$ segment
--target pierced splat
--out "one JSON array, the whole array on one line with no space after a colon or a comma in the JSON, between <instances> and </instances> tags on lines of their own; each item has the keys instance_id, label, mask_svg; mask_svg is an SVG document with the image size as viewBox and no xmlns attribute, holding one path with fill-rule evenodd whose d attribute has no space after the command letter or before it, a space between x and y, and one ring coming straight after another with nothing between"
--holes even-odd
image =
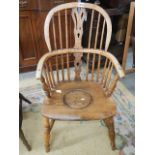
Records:
<instances>
[{"instance_id":1,"label":"pierced splat","mask_svg":"<svg viewBox=\"0 0 155 155\"><path fill-rule=\"evenodd\" d=\"M73 8L72 11L72 16L74 24L74 31L75 43L74 48L78 48L78 49L82 48L82 44L83 28L83 24L85 20L86 22L87 18L87 14L85 9L83 8ZM75 59L74 63L75 67L75 78L76 80L80 80L81 78L80 79L81 65L82 63L81 58L83 54L81 53L76 53L75 55L74 53Z\"/></svg>"},{"instance_id":2,"label":"pierced splat","mask_svg":"<svg viewBox=\"0 0 155 155\"><path fill-rule=\"evenodd\" d=\"M72 16L74 24L74 31L75 43L74 48L82 48L82 44L81 46L82 41L83 29L83 24L85 20L86 22L87 18L87 14L85 9L83 8L73 8L72 11Z\"/></svg>"}]
</instances>

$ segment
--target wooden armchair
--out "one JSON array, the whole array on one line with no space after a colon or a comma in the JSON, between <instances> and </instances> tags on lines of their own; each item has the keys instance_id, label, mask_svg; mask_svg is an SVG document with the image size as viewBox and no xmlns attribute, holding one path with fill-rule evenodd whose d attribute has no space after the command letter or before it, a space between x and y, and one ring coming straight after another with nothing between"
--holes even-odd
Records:
<instances>
[{"instance_id":1,"label":"wooden armchair","mask_svg":"<svg viewBox=\"0 0 155 155\"><path fill-rule=\"evenodd\" d=\"M43 116L44 120L44 129L45 127L44 138L45 149L47 153L50 149L49 138L50 140L50 132L54 124L54 120L68 120L72 121L87 120L104 120L109 130L109 136L111 141L112 149L115 149L115 136L113 118L116 113L116 106L111 97L110 97L114 90L116 86L118 79L124 77L124 73L121 67L115 57L107 51L111 36L111 25L110 18L104 10L97 6L92 4L78 3L69 3L58 6L50 11L46 18L44 30L45 34L45 38L47 45L49 49L49 53L45 54L40 60L38 64L37 69L36 78L41 81L43 89L46 95L43 103L41 112ZM59 11L65 10L65 14L67 9L73 9L71 11L74 23L74 28L75 44L73 48L68 48L68 41L66 37L66 48L53 50L52 51L50 42L49 33L49 27L50 21L54 14ZM87 13L85 9L89 9L88 8L92 10L91 19L93 21L93 14L94 10L99 12L98 24L99 23L101 15L104 17L103 24L108 26L106 32L107 32L104 50L100 49L97 49L97 42L98 40L96 36L94 48L90 48L91 43L89 38L88 48L82 48L83 23ZM87 55L87 59L86 64L82 64L82 58L84 54ZM71 58L72 54L74 57L74 67L70 67ZM95 60L97 56L98 58L97 69L95 69ZM101 45L103 41L103 37L101 36L99 45ZM92 63L92 69L89 68L90 60ZM104 61L104 67L101 67L101 61ZM101 32L103 36L104 33L104 26ZM89 59L91 55L93 59ZM97 27L97 34L99 32ZM90 32L90 39L91 37L91 31ZM91 24L89 29L91 30ZM56 48L56 40L55 43L54 41Z\"/></svg>"}]
</instances>

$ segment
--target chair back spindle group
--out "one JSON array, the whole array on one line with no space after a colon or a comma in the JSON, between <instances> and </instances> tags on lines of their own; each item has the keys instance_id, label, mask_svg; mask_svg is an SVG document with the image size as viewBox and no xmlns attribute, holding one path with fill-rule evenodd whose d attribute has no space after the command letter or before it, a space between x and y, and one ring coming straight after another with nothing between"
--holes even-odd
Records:
<instances>
[{"instance_id":1,"label":"chair back spindle group","mask_svg":"<svg viewBox=\"0 0 155 155\"><path fill-rule=\"evenodd\" d=\"M111 21L106 11L99 6L87 3L69 3L57 6L50 11L47 16L45 21L44 30L44 34L46 43L50 54L45 55L40 61L43 66L40 68L41 65L38 65L40 79L43 85L43 88L48 98L53 94L51 93L55 91L57 84L62 82L69 81L78 80L91 81L96 82L101 85L106 95L109 96L111 95L116 85L116 83L120 76L123 76L123 73L116 59L112 55L108 53L108 47L110 42L112 29ZM70 61L71 55L74 55L74 73L70 66ZM84 53L86 56L86 64L84 68L81 68L82 64L82 59ZM72 24L74 28L72 30L68 28L68 23ZM53 34L52 37L53 44L51 44L49 32ZM74 39L74 45L70 45L69 42L70 39ZM88 31L90 33L84 34L84 26ZM101 67L101 63L104 59L104 65L105 66ZM58 27L56 27L55 21L59 22L58 23ZM70 32L74 38L70 38ZM96 58L98 58L98 61L96 65ZM92 64L91 68L89 67L90 63ZM95 28L95 34L94 31L94 26ZM83 41L85 43L83 46ZM86 36L86 39L83 37Z\"/></svg>"},{"instance_id":2,"label":"chair back spindle group","mask_svg":"<svg viewBox=\"0 0 155 155\"><path fill-rule=\"evenodd\" d=\"M87 3L80 3L74 2L72 3L68 3L61 5L58 6L52 9L51 10L48 14L45 21L44 28L44 33L45 39L49 52L53 52L52 51L57 49L72 48L88 48L103 49L107 52L111 37L112 29L111 21L109 15L100 7L96 5L91 4ZM86 33L83 28L84 27L89 30L86 36L86 40L82 40L84 39L83 33ZM71 39L75 40L74 41L74 45L69 45L69 40ZM73 26L74 28L73 29L69 29L68 24ZM57 21L58 22L58 26L57 28L55 22ZM87 42L86 45L81 45L84 43L82 42ZM74 35L74 38L69 37ZM53 42L51 45L51 41ZM52 38L49 37L52 36ZM94 32L95 29L95 34ZM49 34L51 33L52 35ZM68 35L71 34L73 35Z\"/></svg>"},{"instance_id":3,"label":"chair back spindle group","mask_svg":"<svg viewBox=\"0 0 155 155\"><path fill-rule=\"evenodd\" d=\"M54 93L56 88L56 87L59 83L73 81L78 79L74 78L76 77L76 71L74 67L70 68L69 63L70 59L69 59L71 54L81 54L79 55L88 54L93 54L98 55L99 59L103 58L105 59L105 63L103 68L101 68L100 64L100 60L98 63L97 69L92 68L91 73L87 72L87 67L89 63L87 60L87 64L81 69L80 75L79 73L80 80L85 81L89 81L94 82L102 86L103 89L105 93L105 95L110 96L112 93L116 85L117 81L119 78L124 76L124 74L120 66L114 56L108 52L104 52L100 50L86 49L61 49L63 50L58 50L51 52L53 53L48 53L41 59L42 65L38 67L38 71L42 71L38 73L38 77L40 76L43 84L43 88L45 92L48 97L51 97L53 91ZM66 63L60 64L57 63L62 61ZM59 68L57 69L55 71L55 68Z\"/></svg>"}]
</instances>

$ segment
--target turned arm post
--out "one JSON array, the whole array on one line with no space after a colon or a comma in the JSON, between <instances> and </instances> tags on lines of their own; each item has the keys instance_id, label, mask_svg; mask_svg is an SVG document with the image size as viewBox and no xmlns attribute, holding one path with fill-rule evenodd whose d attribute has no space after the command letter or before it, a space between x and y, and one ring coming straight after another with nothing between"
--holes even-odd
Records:
<instances>
[{"instance_id":1,"label":"turned arm post","mask_svg":"<svg viewBox=\"0 0 155 155\"><path fill-rule=\"evenodd\" d=\"M125 74L121 66L118 61L111 53L107 52L103 53L103 54L108 60L110 65L111 64L112 64L110 68L109 66L107 69L108 70L107 72L108 76L107 74L107 79L108 80L105 82L109 84L106 84L105 91L106 96L111 96L115 89L118 81L120 79L118 78L122 78L126 75ZM115 73L115 75L112 71L114 68Z\"/></svg>"},{"instance_id":2,"label":"turned arm post","mask_svg":"<svg viewBox=\"0 0 155 155\"><path fill-rule=\"evenodd\" d=\"M106 96L109 96L107 97L111 96L116 87L117 83L118 79L119 81L119 76L116 74L114 77L114 78L110 86L106 92Z\"/></svg>"},{"instance_id":3,"label":"turned arm post","mask_svg":"<svg viewBox=\"0 0 155 155\"><path fill-rule=\"evenodd\" d=\"M50 97L50 92L48 87L46 83L45 84L45 80L43 76L41 76L41 80L40 78L42 85L42 87L47 97L50 98L51 96Z\"/></svg>"}]
</instances>

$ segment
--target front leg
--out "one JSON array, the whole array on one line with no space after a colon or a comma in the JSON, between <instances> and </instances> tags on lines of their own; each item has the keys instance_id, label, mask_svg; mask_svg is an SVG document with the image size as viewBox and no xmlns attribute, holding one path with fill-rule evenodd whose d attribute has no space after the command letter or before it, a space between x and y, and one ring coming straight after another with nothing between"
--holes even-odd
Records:
<instances>
[{"instance_id":1,"label":"front leg","mask_svg":"<svg viewBox=\"0 0 155 155\"><path fill-rule=\"evenodd\" d=\"M113 117L108 118L104 119L104 121L107 127L108 127L109 137L111 142L112 150L113 150L117 149L115 147L115 137L114 124Z\"/></svg>"},{"instance_id":2,"label":"front leg","mask_svg":"<svg viewBox=\"0 0 155 155\"><path fill-rule=\"evenodd\" d=\"M49 119L45 117L44 118L43 122L44 120L44 141L45 151L48 152L50 151L50 143L49 145L50 137L50 126Z\"/></svg>"}]
</instances>

